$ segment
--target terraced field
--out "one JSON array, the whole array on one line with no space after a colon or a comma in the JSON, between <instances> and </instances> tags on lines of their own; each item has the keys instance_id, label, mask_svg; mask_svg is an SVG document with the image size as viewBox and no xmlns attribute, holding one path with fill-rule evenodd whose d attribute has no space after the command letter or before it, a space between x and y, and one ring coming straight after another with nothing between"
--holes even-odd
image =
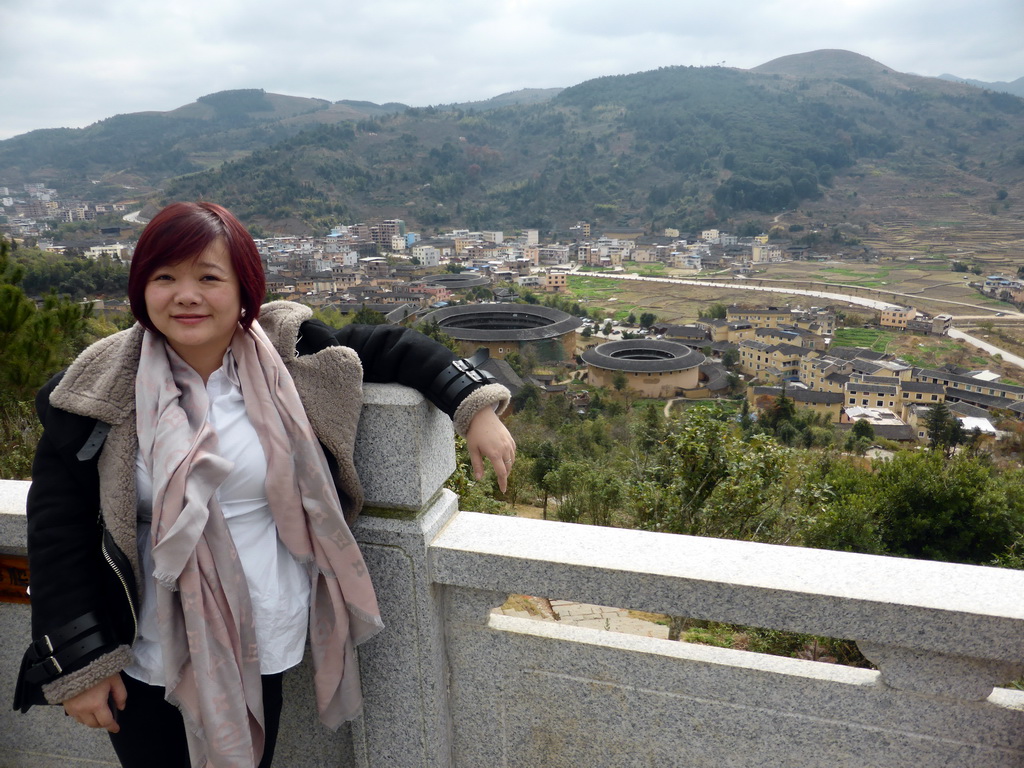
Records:
<instances>
[{"instance_id":1,"label":"terraced field","mask_svg":"<svg viewBox=\"0 0 1024 768\"><path fill-rule=\"evenodd\" d=\"M906 159L895 158L872 165L862 163L857 179L838 179L835 189L812 211L828 222L851 222L862 244L886 256L903 260L912 257L970 258L995 270L1015 267L1024 262L1024 201L1013 195L998 200L1000 186L989 169L944 167L942 177L926 178L926 167Z\"/></svg>"}]
</instances>

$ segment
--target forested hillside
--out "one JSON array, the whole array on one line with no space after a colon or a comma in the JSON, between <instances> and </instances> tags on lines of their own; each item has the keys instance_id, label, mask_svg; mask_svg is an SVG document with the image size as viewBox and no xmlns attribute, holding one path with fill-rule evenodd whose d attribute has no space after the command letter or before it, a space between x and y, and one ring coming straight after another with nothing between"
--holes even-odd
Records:
<instances>
[{"instance_id":1,"label":"forested hillside","mask_svg":"<svg viewBox=\"0 0 1024 768\"><path fill-rule=\"evenodd\" d=\"M955 194L1003 194L999 200L1024 197L1024 99L959 83L896 73L864 56L842 51L821 51L782 58L753 69L671 67L643 73L595 79L560 91L525 91L470 106L410 108L290 98L256 91L223 92L171 112L119 116L79 131L38 131L0 143L0 180L37 174L73 186L92 179L91 194L135 195L117 184L158 187L157 200L200 197L221 201L267 231L320 232L336 221L399 217L419 228L528 226L548 230L582 218L601 224L690 229L715 224L737 226L750 217L769 218L785 210L827 204L832 215L842 216L845 204L862 193L876 194L878 177ZM842 191L834 190L837 177L845 179Z\"/></svg>"}]
</instances>

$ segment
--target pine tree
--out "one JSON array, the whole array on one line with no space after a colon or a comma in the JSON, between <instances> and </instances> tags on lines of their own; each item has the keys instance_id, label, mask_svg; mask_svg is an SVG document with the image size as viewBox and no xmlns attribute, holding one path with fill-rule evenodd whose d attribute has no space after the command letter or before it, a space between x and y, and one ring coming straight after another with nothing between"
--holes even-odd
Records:
<instances>
[{"instance_id":1,"label":"pine tree","mask_svg":"<svg viewBox=\"0 0 1024 768\"><path fill-rule=\"evenodd\" d=\"M85 320L91 313L91 305L81 305L52 293L45 297L41 306L29 299L19 285L24 271L10 260L10 244L0 240L0 401L22 401L30 399L46 380L70 360L78 350L85 328Z\"/></svg>"},{"instance_id":2,"label":"pine tree","mask_svg":"<svg viewBox=\"0 0 1024 768\"><path fill-rule=\"evenodd\" d=\"M964 442L965 434L959 419L953 416L945 402L941 402L931 407L926 418L926 424L929 435L929 444L931 448L942 450L946 456L950 456L956 446Z\"/></svg>"},{"instance_id":3,"label":"pine tree","mask_svg":"<svg viewBox=\"0 0 1024 768\"><path fill-rule=\"evenodd\" d=\"M10 260L11 244L0 238L0 478L26 479L30 476L32 456L40 428L30 401L38 389L78 351L89 310L52 294L45 299L41 307L29 299L19 285L24 271Z\"/></svg>"}]
</instances>

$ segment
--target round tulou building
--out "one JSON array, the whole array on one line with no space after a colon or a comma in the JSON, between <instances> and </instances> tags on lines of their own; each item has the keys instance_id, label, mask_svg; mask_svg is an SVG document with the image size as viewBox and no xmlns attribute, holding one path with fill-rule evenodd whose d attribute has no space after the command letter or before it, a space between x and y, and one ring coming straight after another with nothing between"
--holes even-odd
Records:
<instances>
[{"instance_id":1,"label":"round tulou building","mask_svg":"<svg viewBox=\"0 0 1024 768\"><path fill-rule=\"evenodd\" d=\"M587 350L581 356L588 369L588 380L596 385L612 388L625 376L627 387L647 397L660 398L683 396L699 396L709 389L707 375L700 370L706 359L704 355L683 344L665 340L642 340L638 339L607 342Z\"/></svg>"},{"instance_id":2,"label":"round tulou building","mask_svg":"<svg viewBox=\"0 0 1024 768\"><path fill-rule=\"evenodd\" d=\"M418 282L435 286L442 286L453 292L492 284L488 278L476 272L464 272L460 273L442 273L419 278Z\"/></svg>"},{"instance_id":3,"label":"round tulou building","mask_svg":"<svg viewBox=\"0 0 1024 768\"><path fill-rule=\"evenodd\" d=\"M575 353L576 334L582 323L579 318L554 308L527 304L495 303L453 306L440 309L423 316L419 324L437 323L441 330L458 341L463 355L470 355L480 347L487 347L492 357L503 359L511 352L532 353L539 362L555 362L572 359Z\"/></svg>"}]
</instances>

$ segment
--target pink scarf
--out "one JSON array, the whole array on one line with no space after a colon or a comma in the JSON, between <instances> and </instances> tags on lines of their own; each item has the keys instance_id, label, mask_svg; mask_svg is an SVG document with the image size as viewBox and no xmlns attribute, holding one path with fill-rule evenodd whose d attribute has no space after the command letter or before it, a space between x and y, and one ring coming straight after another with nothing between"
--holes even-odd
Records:
<instances>
[{"instance_id":1,"label":"pink scarf","mask_svg":"<svg viewBox=\"0 0 1024 768\"><path fill-rule=\"evenodd\" d=\"M158 588L157 605L168 701L182 709L193 764L219 768L252 768L261 758L264 746L264 724L259 660L247 583L214 493L232 468L230 462L218 456L217 436L206 420L208 401L203 379L154 334L145 333L136 384L137 425L141 454L153 477L152 547ZM317 703L322 723L333 729L358 714L362 701L354 647L382 629L374 592L362 556L346 523L326 459L283 361L260 326L255 322L247 333L239 328L231 343L247 412L267 457L266 495L281 540L298 561L314 563L310 616L310 636Z\"/></svg>"}]
</instances>

